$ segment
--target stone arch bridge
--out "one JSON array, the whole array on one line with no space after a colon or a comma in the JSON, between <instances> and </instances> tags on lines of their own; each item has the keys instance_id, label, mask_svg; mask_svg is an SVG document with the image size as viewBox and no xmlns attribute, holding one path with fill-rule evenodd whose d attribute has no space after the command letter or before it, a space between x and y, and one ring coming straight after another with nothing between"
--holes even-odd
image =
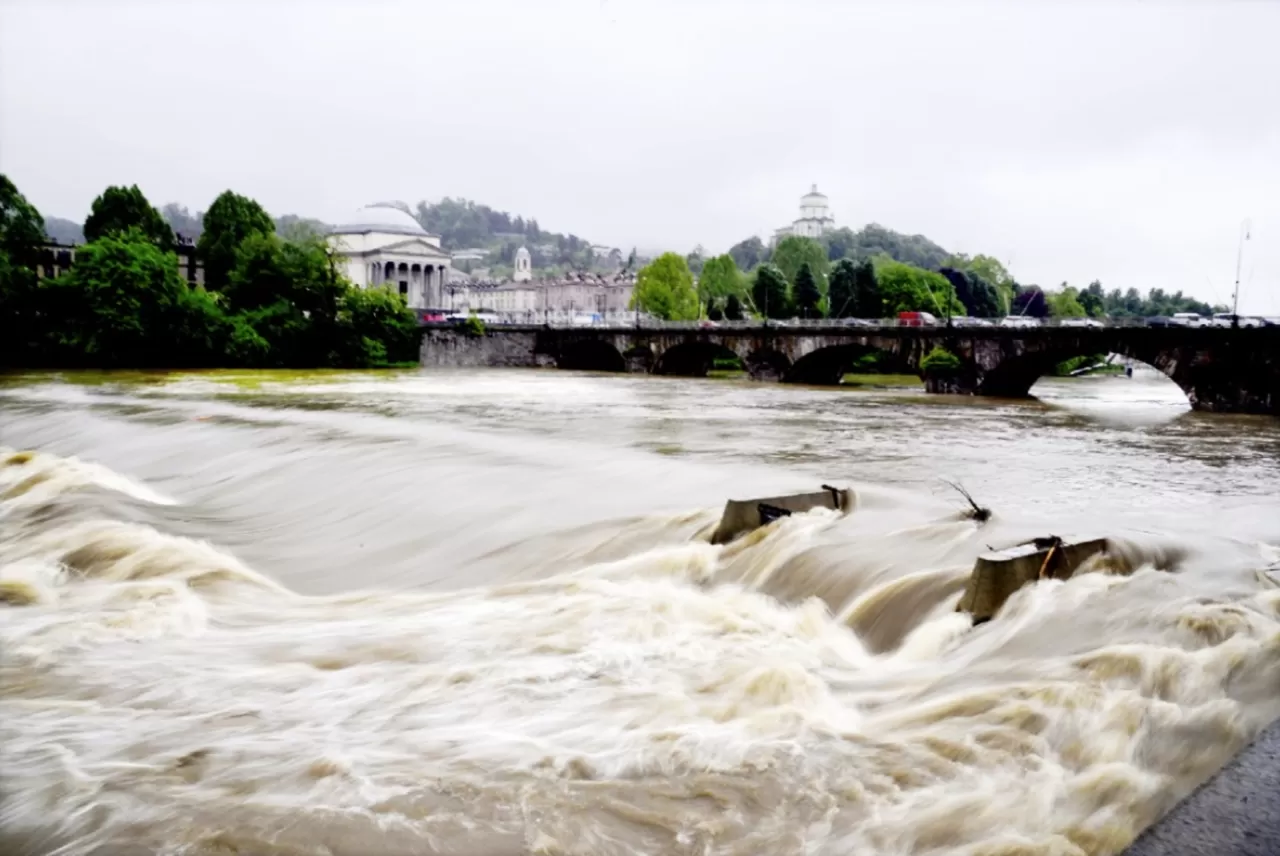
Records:
<instances>
[{"instance_id":1,"label":"stone arch bridge","mask_svg":"<svg viewBox=\"0 0 1280 856\"><path fill-rule=\"evenodd\" d=\"M452 328L424 328L420 359L422 366L556 366L567 369L705 376L717 358L738 357L753 378L807 384L837 384L858 358L876 352L900 371L919 373L922 358L937 346L959 356L960 367L947 375L925 377L929 392L1025 397L1038 379L1069 358L1112 352L1153 366L1176 382L1197 410L1280 415L1280 328L1182 328L1104 327L952 328L775 326L555 328L531 325L492 327L480 336Z\"/></svg>"}]
</instances>

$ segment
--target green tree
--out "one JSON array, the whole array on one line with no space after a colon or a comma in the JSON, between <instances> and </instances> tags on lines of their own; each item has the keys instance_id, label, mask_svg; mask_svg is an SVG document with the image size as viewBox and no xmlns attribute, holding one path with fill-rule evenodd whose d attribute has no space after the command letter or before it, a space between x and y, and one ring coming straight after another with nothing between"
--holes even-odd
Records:
<instances>
[{"instance_id":1,"label":"green tree","mask_svg":"<svg viewBox=\"0 0 1280 856\"><path fill-rule=\"evenodd\" d=\"M940 274L882 257L876 260L875 273L883 303L884 310L894 315L904 311L922 311L941 316L963 314L966 310L956 297L954 289L950 282Z\"/></svg>"},{"instance_id":2,"label":"green tree","mask_svg":"<svg viewBox=\"0 0 1280 856\"><path fill-rule=\"evenodd\" d=\"M697 281L697 288L700 299L705 302L715 299L723 299L736 294L741 294L743 290L743 282L741 273L730 255L725 254L706 260Z\"/></svg>"},{"instance_id":3,"label":"green tree","mask_svg":"<svg viewBox=\"0 0 1280 856\"><path fill-rule=\"evenodd\" d=\"M936 346L921 359L920 368L925 375L946 376L956 373L961 367L961 361L955 354L940 346Z\"/></svg>"},{"instance_id":4,"label":"green tree","mask_svg":"<svg viewBox=\"0 0 1280 856\"><path fill-rule=\"evenodd\" d=\"M869 260L864 260L857 265L854 272L853 298L850 317L869 319L881 319L884 315L884 301L880 288L874 264Z\"/></svg>"},{"instance_id":5,"label":"green tree","mask_svg":"<svg viewBox=\"0 0 1280 856\"><path fill-rule=\"evenodd\" d=\"M693 277L684 258L676 253L667 252L639 270L630 308L638 308L664 320L695 320L700 316L701 305L693 284Z\"/></svg>"},{"instance_id":6,"label":"green tree","mask_svg":"<svg viewBox=\"0 0 1280 856\"><path fill-rule=\"evenodd\" d=\"M48 285L52 304L64 308L59 337L66 352L64 359L95 366L128 367L207 365L218 359L228 327L213 301L192 291L179 274L175 255L154 245L153 237L136 228L121 232L112 231L78 249L75 264L67 275Z\"/></svg>"},{"instance_id":7,"label":"green tree","mask_svg":"<svg viewBox=\"0 0 1280 856\"><path fill-rule=\"evenodd\" d=\"M980 278L994 287L1000 297L1001 314L1007 314L1015 293L1013 277L1001 262L991 256L980 254L972 257L962 254L955 254L945 259L942 265L964 271Z\"/></svg>"},{"instance_id":8,"label":"green tree","mask_svg":"<svg viewBox=\"0 0 1280 856\"><path fill-rule=\"evenodd\" d=\"M274 234L253 234L242 242L223 292L228 306L243 317L271 347L272 365L297 366L349 364L337 320L339 305L352 287L338 271L334 257L322 238L312 236L296 241L284 240ZM355 364L364 364L358 355Z\"/></svg>"},{"instance_id":9,"label":"green tree","mask_svg":"<svg viewBox=\"0 0 1280 856\"><path fill-rule=\"evenodd\" d=\"M35 355L29 353L35 346L37 331L33 326L41 323L37 301L37 268L44 239L44 222L39 212L31 205L7 176L0 174L0 365L27 365Z\"/></svg>"},{"instance_id":10,"label":"green tree","mask_svg":"<svg viewBox=\"0 0 1280 856\"><path fill-rule=\"evenodd\" d=\"M0 252L4 253L11 264L34 268L37 263L41 248L45 240L44 221L37 209L29 202L6 175L0 173Z\"/></svg>"},{"instance_id":11,"label":"green tree","mask_svg":"<svg viewBox=\"0 0 1280 856\"><path fill-rule=\"evenodd\" d=\"M1038 285L1024 286L1014 283L1014 297L1010 305L1010 314L1039 318L1049 317L1050 312L1049 303L1043 290Z\"/></svg>"},{"instance_id":12,"label":"green tree","mask_svg":"<svg viewBox=\"0 0 1280 856\"><path fill-rule=\"evenodd\" d=\"M821 289L825 282L829 264L825 248L816 240L801 236L789 235L780 240L770 259L783 273L789 283L795 285L797 276L802 266L808 264L812 274Z\"/></svg>"},{"instance_id":13,"label":"green tree","mask_svg":"<svg viewBox=\"0 0 1280 856\"><path fill-rule=\"evenodd\" d=\"M83 230L86 241L91 242L110 234L119 234L135 228L158 247L164 250L171 249L175 242L173 231L158 210L151 206L136 184L129 187L112 186L107 188L92 204L90 213L84 224Z\"/></svg>"},{"instance_id":14,"label":"green tree","mask_svg":"<svg viewBox=\"0 0 1280 856\"><path fill-rule=\"evenodd\" d=\"M842 258L834 266L829 277L829 316L834 317L852 317L852 313L855 306L854 295L856 276L856 266L851 260Z\"/></svg>"},{"instance_id":15,"label":"green tree","mask_svg":"<svg viewBox=\"0 0 1280 856\"><path fill-rule=\"evenodd\" d=\"M999 291L990 283L977 274L961 269L943 267L939 271L952 285L968 316L986 318L999 317L1006 314L1005 304Z\"/></svg>"},{"instance_id":16,"label":"green tree","mask_svg":"<svg viewBox=\"0 0 1280 856\"><path fill-rule=\"evenodd\" d=\"M757 313L767 318L782 319L791 317L791 304L786 277L779 268L771 262L756 268L752 292L752 298Z\"/></svg>"},{"instance_id":17,"label":"green tree","mask_svg":"<svg viewBox=\"0 0 1280 856\"><path fill-rule=\"evenodd\" d=\"M1099 318L1105 316L1105 295L1101 283L1095 280L1084 290L1079 295L1079 302L1089 317Z\"/></svg>"},{"instance_id":18,"label":"green tree","mask_svg":"<svg viewBox=\"0 0 1280 856\"><path fill-rule=\"evenodd\" d=\"M1049 307L1051 317L1086 317L1087 312L1079 300L1077 289L1064 283L1060 290L1046 295Z\"/></svg>"},{"instance_id":19,"label":"green tree","mask_svg":"<svg viewBox=\"0 0 1280 856\"><path fill-rule=\"evenodd\" d=\"M815 318L822 317L820 306L822 296L809 266L806 262L799 269L795 282L794 292L796 307L803 318Z\"/></svg>"},{"instance_id":20,"label":"green tree","mask_svg":"<svg viewBox=\"0 0 1280 856\"><path fill-rule=\"evenodd\" d=\"M859 250L857 235L847 227L841 227L826 234L823 239L826 246L828 258L833 262L843 259L852 259L857 256Z\"/></svg>"},{"instance_id":21,"label":"green tree","mask_svg":"<svg viewBox=\"0 0 1280 856\"><path fill-rule=\"evenodd\" d=\"M731 321L738 321L743 320L744 316L742 304L737 294L731 294L727 299L724 312L725 319Z\"/></svg>"},{"instance_id":22,"label":"green tree","mask_svg":"<svg viewBox=\"0 0 1280 856\"><path fill-rule=\"evenodd\" d=\"M276 226L268 214L256 201L227 190L218 196L203 217L203 229L197 244L197 251L204 265L206 287L221 291L227 284L231 271L235 267L240 244L251 236L273 235Z\"/></svg>"},{"instance_id":23,"label":"green tree","mask_svg":"<svg viewBox=\"0 0 1280 856\"><path fill-rule=\"evenodd\" d=\"M339 322L347 333L351 347L344 362L355 366L375 367L387 364L416 361L419 335L416 317L401 295L384 288L361 289L352 287L345 290L340 303ZM480 333L485 332L481 322Z\"/></svg>"}]
</instances>

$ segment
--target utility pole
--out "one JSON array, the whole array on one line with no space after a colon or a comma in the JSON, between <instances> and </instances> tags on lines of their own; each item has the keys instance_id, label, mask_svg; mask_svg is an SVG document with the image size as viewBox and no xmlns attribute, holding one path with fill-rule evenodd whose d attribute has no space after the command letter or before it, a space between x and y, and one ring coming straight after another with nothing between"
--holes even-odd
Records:
<instances>
[{"instance_id":1,"label":"utility pole","mask_svg":"<svg viewBox=\"0 0 1280 856\"><path fill-rule=\"evenodd\" d=\"M1241 237L1238 246L1237 265L1233 292L1232 323L1233 328L1239 328L1238 305L1243 248L1244 242L1250 239L1250 222L1247 218L1241 225Z\"/></svg>"}]
</instances>

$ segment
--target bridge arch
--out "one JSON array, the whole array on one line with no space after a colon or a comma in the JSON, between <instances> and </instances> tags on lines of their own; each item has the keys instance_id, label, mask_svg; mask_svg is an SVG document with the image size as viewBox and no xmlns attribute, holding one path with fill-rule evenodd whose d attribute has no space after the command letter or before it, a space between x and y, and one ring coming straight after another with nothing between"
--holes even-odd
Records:
<instances>
[{"instance_id":1,"label":"bridge arch","mask_svg":"<svg viewBox=\"0 0 1280 856\"><path fill-rule=\"evenodd\" d=\"M558 368L573 370L609 372L625 372L627 367L626 360L616 347L610 342L595 338L580 338L563 343L555 360Z\"/></svg>"},{"instance_id":2,"label":"bridge arch","mask_svg":"<svg viewBox=\"0 0 1280 856\"><path fill-rule=\"evenodd\" d=\"M974 391L980 395L1009 398L1029 397L1033 388L1041 378L1056 376L1059 364L1082 357L1117 355L1152 368L1168 378L1195 404L1195 384L1186 367L1180 366L1178 358L1157 350L1128 346L1122 343L1109 343L1110 347L1090 347L1086 345L1049 348L1007 357L991 369L981 373Z\"/></svg>"},{"instance_id":3,"label":"bridge arch","mask_svg":"<svg viewBox=\"0 0 1280 856\"><path fill-rule=\"evenodd\" d=\"M790 369L784 378L787 382L820 385L836 385L842 382L844 375L854 370L860 360L872 356L878 356L879 370L887 369L899 373L914 373L918 370L896 351L881 348L869 343L852 342L821 347L799 358Z\"/></svg>"},{"instance_id":4,"label":"bridge arch","mask_svg":"<svg viewBox=\"0 0 1280 856\"><path fill-rule=\"evenodd\" d=\"M660 354L652 369L654 374L693 377L705 377L717 359L728 359L737 360L738 356L733 350L720 343L706 339L696 339L682 342L669 347Z\"/></svg>"}]
</instances>

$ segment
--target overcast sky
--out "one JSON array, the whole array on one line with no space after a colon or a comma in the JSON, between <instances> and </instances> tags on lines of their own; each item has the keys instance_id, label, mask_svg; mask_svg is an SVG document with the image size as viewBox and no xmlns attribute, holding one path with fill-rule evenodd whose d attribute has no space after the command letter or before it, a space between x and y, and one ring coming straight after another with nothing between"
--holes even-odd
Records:
<instances>
[{"instance_id":1,"label":"overcast sky","mask_svg":"<svg viewBox=\"0 0 1280 856\"><path fill-rule=\"evenodd\" d=\"M796 217L799 196L814 182L829 196L838 223L858 228L869 221L929 237L951 250L997 255L1022 282L1179 289L1225 303L1230 298L1241 221L1253 218L1242 278L1242 310L1280 313L1280 3L1245 0L1205 2L873 2L596 0L405 2L0 0L0 166L45 214L80 220L105 185L137 183L157 206L173 200L201 210L225 187L255 197L275 214L295 212L334 222L368 201L462 196L538 220L541 225L623 247L723 250L751 233L765 235Z\"/></svg>"}]
</instances>

